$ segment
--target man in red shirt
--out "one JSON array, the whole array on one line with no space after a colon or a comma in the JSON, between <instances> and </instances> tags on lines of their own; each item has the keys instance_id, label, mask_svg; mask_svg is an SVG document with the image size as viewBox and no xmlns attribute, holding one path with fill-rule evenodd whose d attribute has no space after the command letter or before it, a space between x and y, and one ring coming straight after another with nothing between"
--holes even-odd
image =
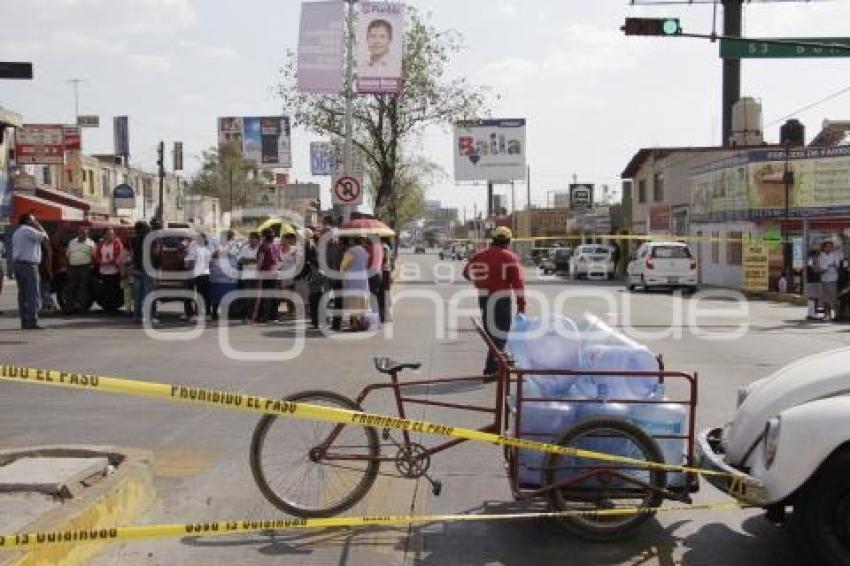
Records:
<instances>
[{"instance_id":1,"label":"man in red shirt","mask_svg":"<svg viewBox=\"0 0 850 566\"><path fill-rule=\"evenodd\" d=\"M463 274L479 290L479 304L484 328L499 350L503 350L511 327L512 313L512 295L516 296L518 312L525 313L524 280L524 272L519 259L515 253L509 249L512 236L510 229L498 226L491 234L492 242L489 247L473 255L465 267ZM496 359L488 353L484 371L485 382L494 380L498 367Z\"/></svg>"}]
</instances>

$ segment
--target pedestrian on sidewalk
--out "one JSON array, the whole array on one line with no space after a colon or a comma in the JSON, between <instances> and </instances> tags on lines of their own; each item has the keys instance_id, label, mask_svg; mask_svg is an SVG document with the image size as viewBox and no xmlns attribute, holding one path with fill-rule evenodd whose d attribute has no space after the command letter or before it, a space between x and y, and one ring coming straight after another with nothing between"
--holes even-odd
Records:
<instances>
[{"instance_id":1,"label":"pedestrian on sidewalk","mask_svg":"<svg viewBox=\"0 0 850 566\"><path fill-rule=\"evenodd\" d=\"M69 242L66 251L66 256L68 264L68 281L64 299L69 303L69 310L73 313L86 312L91 301L89 289L95 252L95 245L88 235L88 229L85 225L78 228L77 237Z\"/></svg>"},{"instance_id":2,"label":"pedestrian on sidewalk","mask_svg":"<svg viewBox=\"0 0 850 566\"><path fill-rule=\"evenodd\" d=\"M215 251L210 266L210 292L211 314L212 320L218 320L220 303L230 293L236 290L238 273L237 260L239 249L233 230L227 230ZM229 310L224 313L225 319L230 319L230 315L235 312L234 306L231 302Z\"/></svg>"},{"instance_id":3,"label":"pedestrian on sidewalk","mask_svg":"<svg viewBox=\"0 0 850 566\"><path fill-rule=\"evenodd\" d=\"M384 254L382 266L382 294L379 305L382 309L381 314L381 322L392 322L392 298L391 291L393 282L392 278L395 267L395 253L392 247L390 238L382 238L383 250Z\"/></svg>"},{"instance_id":4,"label":"pedestrian on sidewalk","mask_svg":"<svg viewBox=\"0 0 850 566\"><path fill-rule=\"evenodd\" d=\"M823 304L825 315L824 319L828 321L833 320L834 316L837 312L837 290L839 275L840 259L838 255L834 250L834 245L832 241L825 241L822 245L819 261L820 279L821 279L820 300Z\"/></svg>"},{"instance_id":5,"label":"pedestrian on sidewalk","mask_svg":"<svg viewBox=\"0 0 850 566\"><path fill-rule=\"evenodd\" d=\"M473 283L479 293L479 304L484 329L499 351L503 351L511 328L513 313L512 295L516 297L517 309L519 313L525 313L524 280L524 272L520 260L510 248L512 233L507 227L497 227L491 234L492 240L490 246L474 254L465 267L463 273L464 277ZM499 363L489 351L484 370L484 382L495 381Z\"/></svg>"},{"instance_id":6,"label":"pedestrian on sidewalk","mask_svg":"<svg viewBox=\"0 0 850 566\"><path fill-rule=\"evenodd\" d=\"M373 312L377 314L381 323L385 322L385 307L384 302L385 292L383 278L383 268L385 253L383 245L379 238L374 235L369 238L368 250L369 256L369 284L370 298Z\"/></svg>"},{"instance_id":7,"label":"pedestrian on sidewalk","mask_svg":"<svg viewBox=\"0 0 850 566\"><path fill-rule=\"evenodd\" d=\"M257 271L260 288L255 304L252 319L255 322L261 323L278 320L278 311L279 299L275 296L275 292L278 288L278 270L280 259L280 249L275 242L275 236L273 230L266 228L262 234L263 240L257 252Z\"/></svg>"},{"instance_id":8,"label":"pedestrian on sidewalk","mask_svg":"<svg viewBox=\"0 0 850 566\"><path fill-rule=\"evenodd\" d=\"M115 237L115 231L111 228L107 228L102 239L95 248L94 261L97 266L101 283L101 295L107 299L106 304L118 305L123 304L123 293L120 286L120 264L123 254L123 246L120 240Z\"/></svg>"},{"instance_id":9,"label":"pedestrian on sidewalk","mask_svg":"<svg viewBox=\"0 0 850 566\"><path fill-rule=\"evenodd\" d=\"M807 306L808 306L806 319L811 321L820 320L818 313L821 286L819 260L820 252L816 247L809 250L806 267L806 286Z\"/></svg>"},{"instance_id":10,"label":"pedestrian on sidewalk","mask_svg":"<svg viewBox=\"0 0 850 566\"><path fill-rule=\"evenodd\" d=\"M25 213L19 219L18 226L13 235L12 241L13 259L15 266L15 274L18 287L18 304L21 329L26 330L45 329L39 324L38 315L41 303L41 284L39 268L45 255L49 255L50 251L47 232L32 213Z\"/></svg>"}]
</instances>

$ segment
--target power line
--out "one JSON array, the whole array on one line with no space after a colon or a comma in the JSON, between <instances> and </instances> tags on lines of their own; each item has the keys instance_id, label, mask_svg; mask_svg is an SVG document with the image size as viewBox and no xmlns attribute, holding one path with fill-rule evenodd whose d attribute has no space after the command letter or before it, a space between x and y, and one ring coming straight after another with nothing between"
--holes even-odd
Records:
<instances>
[{"instance_id":1,"label":"power line","mask_svg":"<svg viewBox=\"0 0 850 566\"><path fill-rule=\"evenodd\" d=\"M764 127L768 127L773 126L785 120L796 116L844 94L850 92L850 86L847 86L836 92L831 94L826 97L819 100L778 119L768 123Z\"/></svg>"}]
</instances>

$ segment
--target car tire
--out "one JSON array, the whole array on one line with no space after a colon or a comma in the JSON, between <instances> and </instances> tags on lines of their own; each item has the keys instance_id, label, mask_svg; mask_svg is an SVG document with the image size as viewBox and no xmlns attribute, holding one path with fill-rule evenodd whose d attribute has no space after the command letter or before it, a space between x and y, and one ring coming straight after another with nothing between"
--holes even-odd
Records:
<instances>
[{"instance_id":1,"label":"car tire","mask_svg":"<svg viewBox=\"0 0 850 566\"><path fill-rule=\"evenodd\" d=\"M801 557L808 559L817 558L811 563L850 566L850 476L847 472L850 467L850 448L843 448L836 452L826 460L806 485L795 501L794 513L790 525L792 533L799 548Z\"/></svg>"}]
</instances>

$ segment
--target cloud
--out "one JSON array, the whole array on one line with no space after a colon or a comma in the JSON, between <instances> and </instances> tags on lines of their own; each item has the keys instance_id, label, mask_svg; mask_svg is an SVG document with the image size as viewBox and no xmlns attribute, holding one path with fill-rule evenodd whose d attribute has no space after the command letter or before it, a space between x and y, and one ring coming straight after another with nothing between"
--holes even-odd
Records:
<instances>
[{"instance_id":1,"label":"cloud","mask_svg":"<svg viewBox=\"0 0 850 566\"><path fill-rule=\"evenodd\" d=\"M180 47L188 50L194 54L205 58L221 60L222 59L231 59L235 58L239 55L232 47L224 45L214 45L204 44L194 41L182 39L177 42Z\"/></svg>"},{"instance_id":2,"label":"cloud","mask_svg":"<svg viewBox=\"0 0 850 566\"><path fill-rule=\"evenodd\" d=\"M194 0L29 0L5 6L1 10L8 10L17 21L39 22L43 24L60 24L66 28L103 36L117 36L128 34L168 33L185 29L195 24L198 18Z\"/></svg>"},{"instance_id":3,"label":"cloud","mask_svg":"<svg viewBox=\"0 0 850 566\"><path fill-rule=\"evenodd\" d=\"M515 86L532 79L536 81L543 79L558 80L567 78L597 81L603 74L623 71L636 68L641 54L640 47L626 44L618 32L580 24L572 24L566 28L562 40L542 53L540 57L509 57L486 64L479 73L480 79L495 86Z\"/></svg>"},{"instance_id":4,"label":"cloud","mask_svg":"<svg viewBox=\"0 0 850 566\"><path fill-rule=\"evenodd\" d=\"M516 0L497 0L496 3L497 8L502 14L510 16L516 14Z\"/></svg>"},{"instance_id":5,"label":"cloud","mask_svg":"<svg viewBox=\"0 0 850 566\"><path fill-rule=\"evenodd\" d=\"M169 59L163 56L148 54L133 54L127 56L127 60L135 67L140 70L145 71L163 73L168 73L171 69L171 63Z\"/></svg>"}]
</instances>

